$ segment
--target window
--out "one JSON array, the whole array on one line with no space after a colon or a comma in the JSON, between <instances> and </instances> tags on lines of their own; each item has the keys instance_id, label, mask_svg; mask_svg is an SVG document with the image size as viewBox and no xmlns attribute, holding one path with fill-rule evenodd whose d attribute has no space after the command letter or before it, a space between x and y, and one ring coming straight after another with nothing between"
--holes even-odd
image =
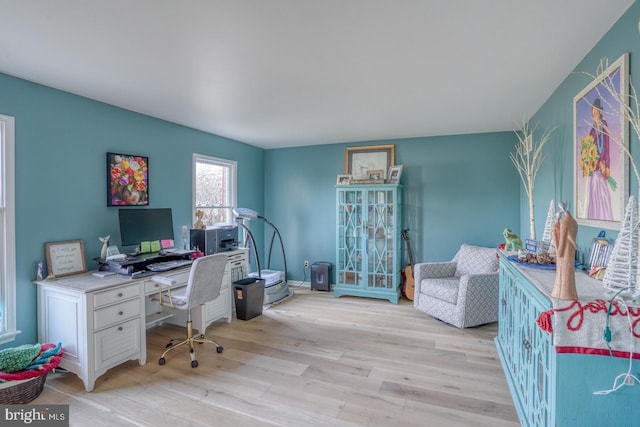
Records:
<instances>
[{"instance_id":1,"label":"window","mask_svg":"<svg viewBox=\"0 0 640 427\"><path fill-rule=\"evenodd\" d=\"M20 331L16 331L16 300L15 296L16 288L15 223L15 165L14 117L0 115L0 344L12 341Z\"/></svg>"},{"instance_id":2,"label":"window","mask_svg":"<svg viewBox=\"0 0 640 427\"><path fill-rule=\"evenodd\" d=\"M193 185L194 219L196 211L202 211L203 215L201 220L207 227L219 223L234 223L232 210L236 203L236 172L237 166L236 162L202 155L193 154Z\"/></svg>"}]
</instances>

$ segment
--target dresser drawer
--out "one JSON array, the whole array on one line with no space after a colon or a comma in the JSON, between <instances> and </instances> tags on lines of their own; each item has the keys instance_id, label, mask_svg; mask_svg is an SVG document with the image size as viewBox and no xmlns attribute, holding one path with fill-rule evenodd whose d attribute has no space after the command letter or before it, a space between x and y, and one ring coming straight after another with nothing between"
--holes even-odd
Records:
<instances>
[{"instance_id":1,"label":"dresser drawer","mask_svg":"<svg viewBox=\"0 0 640 427\"><path fill-rule=\"evenodd\" d=\"M135 299L98 309L94 311L94 330L98 330L111 325L136 316L139 316L141 312L141 304L139 299Z\"/></svg>"},{"instance_id":2,"label":"dresser drawer","mask_svg":"<svg viewBox=\"0 0 640 427\"><path fill-rule=\"evenodd\" d=\"M99 332L94 335L95 357L96 370L107 369L133 358L140 357L142 343L140 321L139 319L133 319L129 321L112 327Z\"/></svg>"},{"instance_id":3,"label":"dresser drawer","mask_svg":"<svg viewBox=\"0 0 640 427\"><path fill-rule=\"evenodd\" d=\"M132 284L132 285L104 291L96 292L93 296L93 305L97 308L121 301L133 298L138 297L140 293L140 288L138 284Z\"/></svg>"}]
</instances>

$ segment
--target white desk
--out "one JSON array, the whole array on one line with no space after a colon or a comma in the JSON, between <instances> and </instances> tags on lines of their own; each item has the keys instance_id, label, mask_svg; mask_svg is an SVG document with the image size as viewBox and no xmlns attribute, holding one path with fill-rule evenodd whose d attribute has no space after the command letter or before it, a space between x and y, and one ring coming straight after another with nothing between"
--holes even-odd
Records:
<instances>
[{"instance_id":1,"label":"white desk","mask_svg":"<svg viewBox=\"0 0 640 427\"><path fill-rule=\"evenodd\" d=\"M88 392L93 390L96 379L109 369L129 360L138 360L140 365L146 364L146 328L164 321L182 326L186 325L186 313L182 310L173 311L174 316L170 318L164 307L150 301L148 296L158 291L158 285L151 280L151 276L133 279L119 275L109 276L102 278L96 277L89 273L35 282L38 286L38 342L62 343L64 353L60 366L77 375L83 382ZM230 323L232 316L232 300L231 283L247 276L247 249L226 252L229 258L225 271L220 296L192 312L193 327L203 334L210 324L223 318ZM158 273L176 280L175 288L187 285L190 267Z\"/></svg>"}]
</instances>

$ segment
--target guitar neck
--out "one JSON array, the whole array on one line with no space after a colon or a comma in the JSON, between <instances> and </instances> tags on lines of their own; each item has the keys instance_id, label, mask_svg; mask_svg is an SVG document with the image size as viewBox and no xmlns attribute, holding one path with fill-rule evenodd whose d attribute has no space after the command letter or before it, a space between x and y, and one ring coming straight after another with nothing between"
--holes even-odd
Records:
<instances>
[{"instance_id":1,"label":"guitar neck","mask_svg":"<svg viewBox=\"0 0 640 427\"><path fill-rule=\"evenodd\" d=\"M414 264L412 252L411 247L409 241L408 230L403 230L402 235L402 236L406 243L407 248L407 252L409 260L409 265L412 267Z\"/></svg>"}]
</instances>

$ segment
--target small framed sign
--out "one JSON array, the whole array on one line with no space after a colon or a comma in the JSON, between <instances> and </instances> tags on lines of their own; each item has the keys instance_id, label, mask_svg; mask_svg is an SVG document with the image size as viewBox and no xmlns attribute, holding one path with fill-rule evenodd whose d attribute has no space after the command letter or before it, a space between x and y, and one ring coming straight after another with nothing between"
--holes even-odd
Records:
<instances>
[{"instance_id":1,"label":"small framed sign","mask_svg":"<svg viewBox=\"0 0 640 427\"><path fill-rule=\"evenodd\" d=\"M48 274L54 277L60 277L87 272L84 245L83 240L72 240L74 241L51 242L45 244L45 249Z\"/></svg>"}]
</instances>

